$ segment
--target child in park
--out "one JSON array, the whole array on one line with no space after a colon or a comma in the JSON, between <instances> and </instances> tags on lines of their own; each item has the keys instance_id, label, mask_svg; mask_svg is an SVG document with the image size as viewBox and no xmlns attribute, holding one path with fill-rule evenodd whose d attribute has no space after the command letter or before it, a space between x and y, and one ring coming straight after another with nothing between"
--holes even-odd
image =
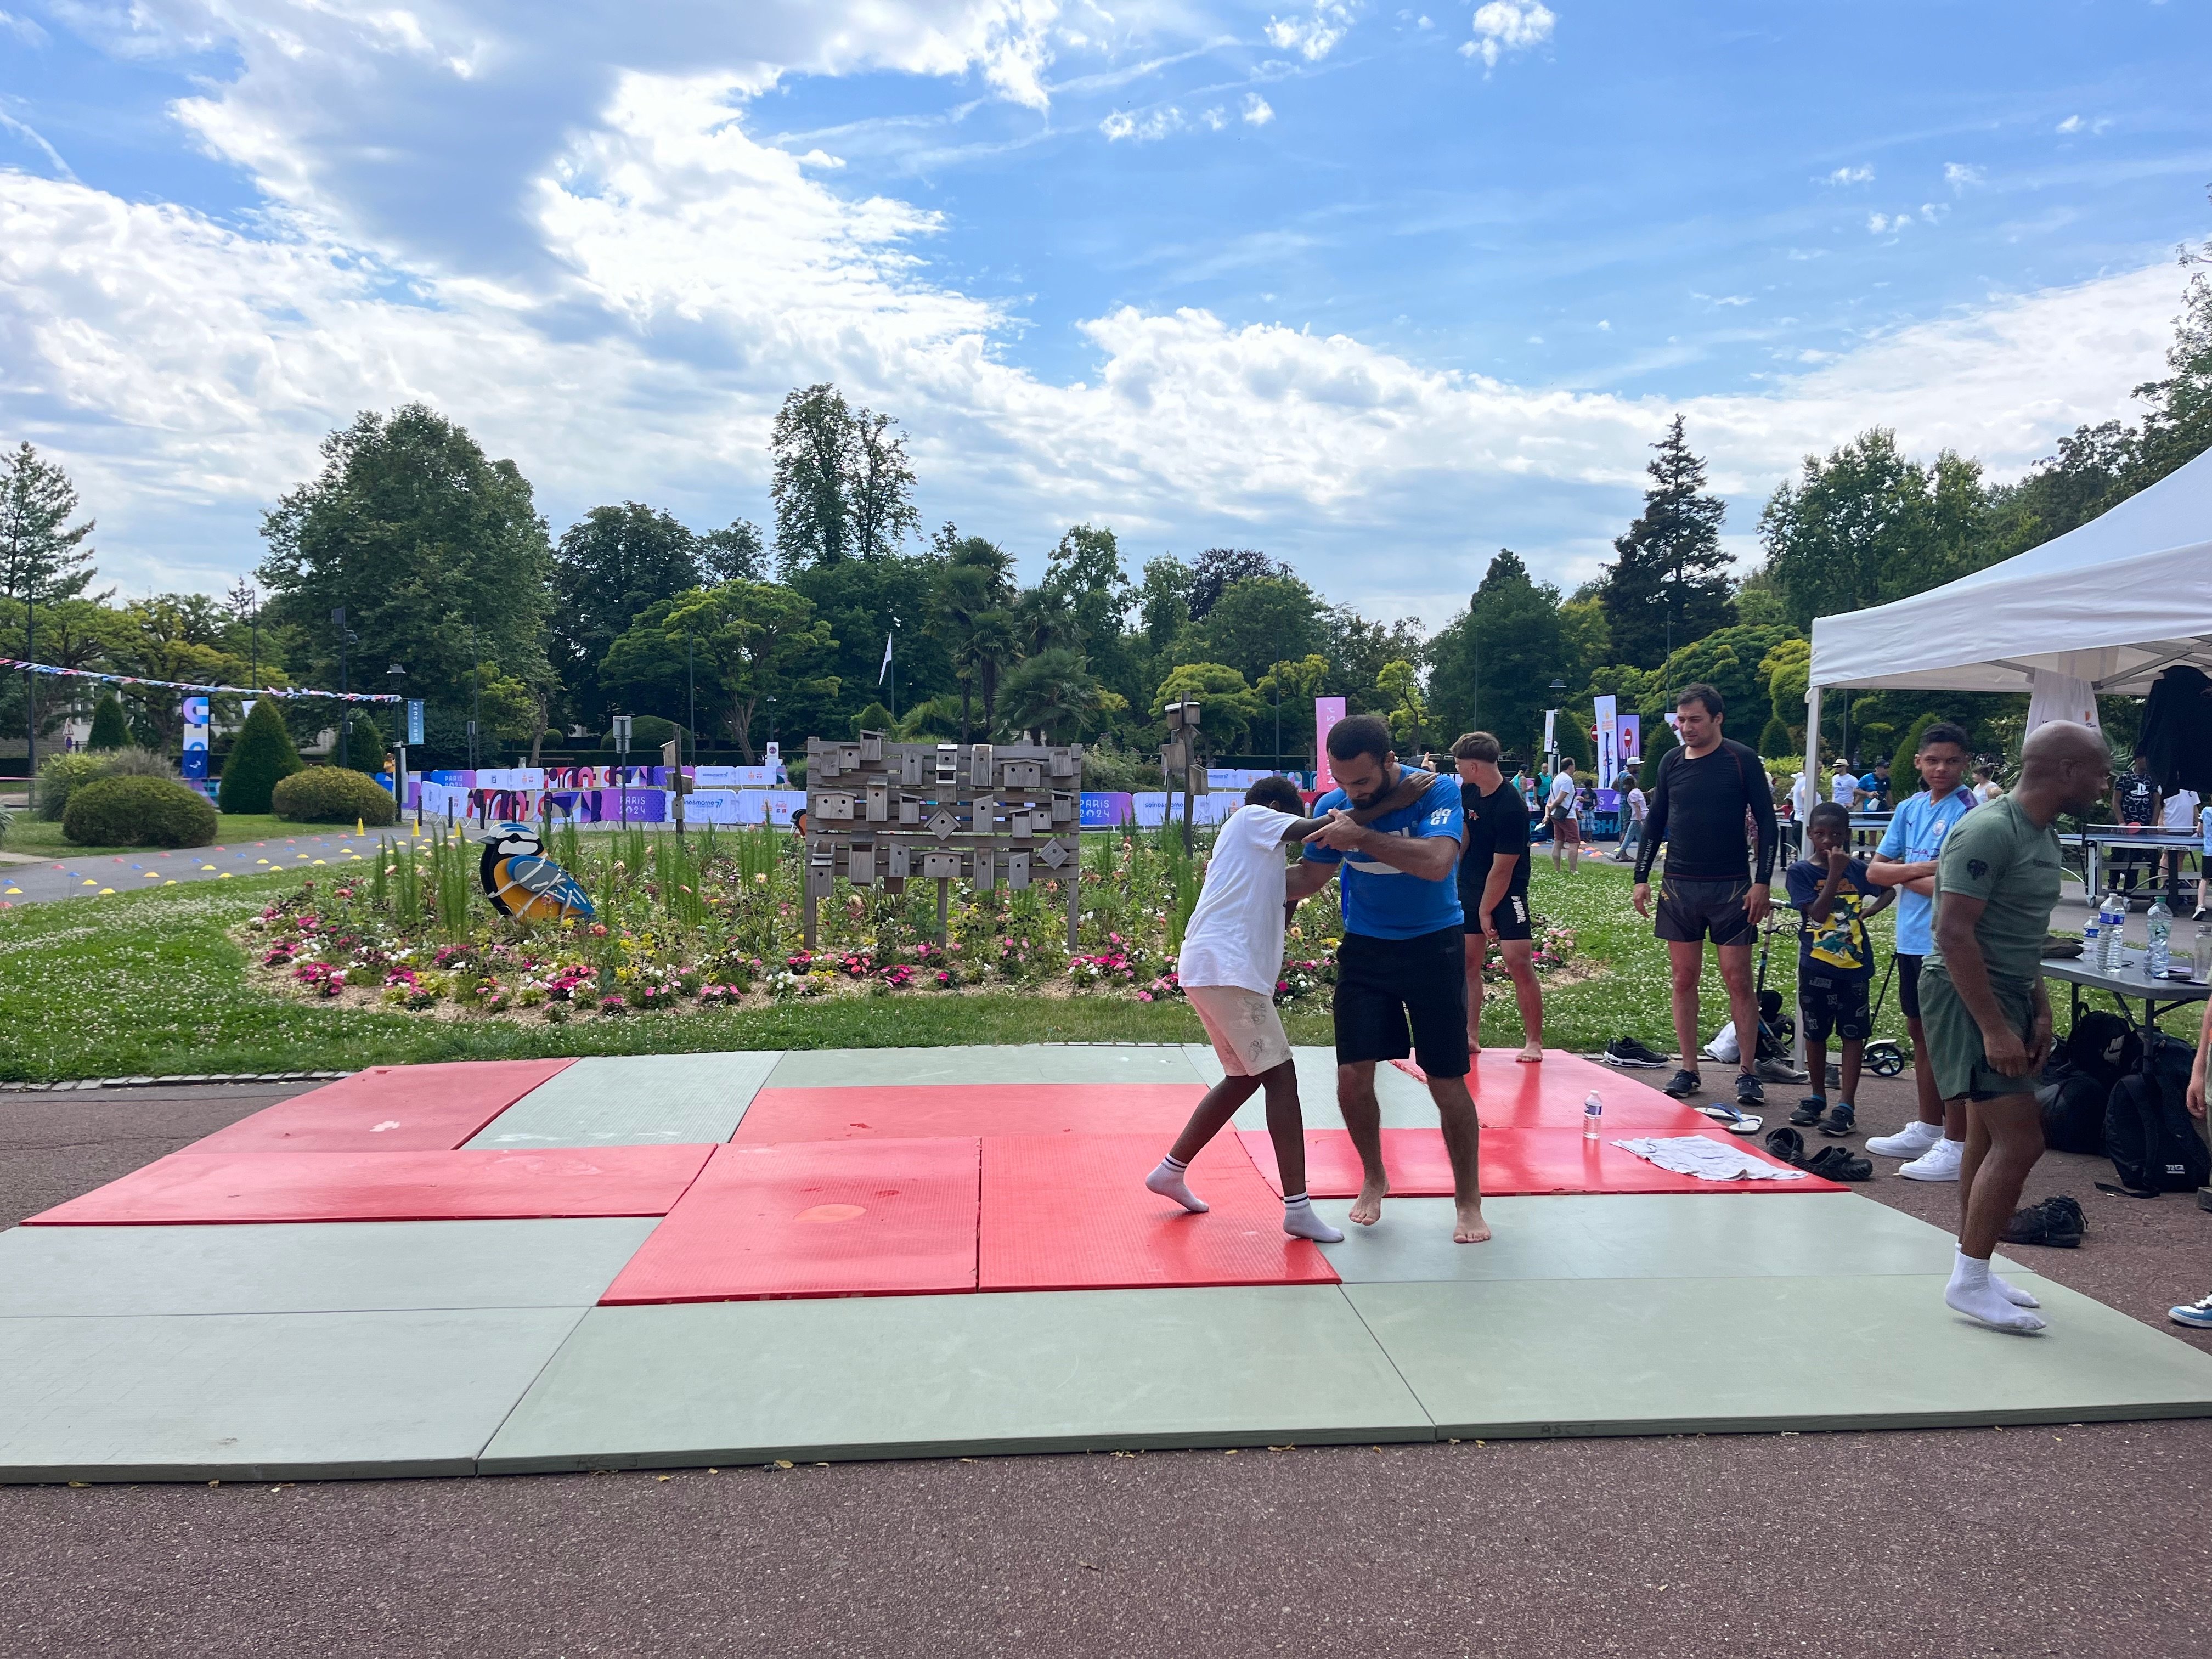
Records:
<instances>
[{"instance_id":1,"label":"child in park","mask_svg":"<svg viewBox=\"0 0 2212 1659\"><path fill-rule=\"evenodd\" d=\"M1850 855L1849 809L1832 800L1814 805L1805 827L1809 854L1792 864L1784 875L1790 902L1802 915L1798 969L1799 1005L1813 1091L1791 1115L1792 1125L1819 1127L1823 1134L1838 1139L1856 1133L1855 1102L1865 1042L1870 1035L1869 990L1874 955L1864 921L1889 902L1892 892L1869 881L1864 862ZM1831 1109L1826 1093L1827 1040L1833 1034L1840 1047L1840 1097Z\"/></svg>"},{"instance_id":2,"label":"child in park","mask_svg":"<svg viewBox=\"0 0 2212 1659\"><path fill-rule=\"evenodd\" d=\"M1298 846L1330 820L1305 817L1304 799L1287 779L1268 776L1249 787L1244 804L1220 826L1178 959L1177 977L1226 1074L1201 1100L1182 1134L1145 1182L1149 1189L1200 1213L1210 1207L1186 1183L1189 1164L1255 1091L1265 1091L1267 1121L1284 1192L1284 1231L1320 1243L1338 1243L1344 1236L1313 1212L1306 1189L1303 1119L1291 1046L1274 1004L1290 910L1283 848ZM1387 798L1346 816L1362 824L1414 803L1435 780L1435 774L1408 770Z\"/></svg>"}]
</instances>

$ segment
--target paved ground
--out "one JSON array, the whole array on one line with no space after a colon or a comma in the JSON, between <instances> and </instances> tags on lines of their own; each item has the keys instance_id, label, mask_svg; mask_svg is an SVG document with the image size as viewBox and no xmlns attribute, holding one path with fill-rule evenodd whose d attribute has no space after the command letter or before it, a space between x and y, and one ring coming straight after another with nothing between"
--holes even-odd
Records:
<instances>
[{"instance_id":1,"label":"paved ground","mask_svg":"<svg viewBox=\"0 0 2212 1659\"><path fill-rule=\"evenodd\" d=\"M364 854L375 846L376 836L348 835L304 835L172 852L149 848L129 853L0 865L0 908L64 898L102 896L103 890L119 892L171 884L269 872L270 868L333 863Z\"/></svg>"},{"instance_id":2,"label":"paved ground","mask_svg":"<svg viewBox=\"0 0 2212 1659\"><path fill-rule=\"evenodd\" d=\"M2212 1421L2061 1428L1003 1459L507 1480L0 1490L0 1645L13 1655L2200 1655L2207 1644L2202 1587L2212 1565ZM266 1086L0 1097L0 1219L9 1222L106 1181L293 1091ZM2092 1216L2085 1249L2033 1253L2038 1269L2166 1328L2163 1306L2212 1287L2212 1217L2180 1196L2141 1204L2094 1194L2092 1160L2051 1159L2035 1189L2074 1191ZM1871 1194L1933 1219L1947 1213L1953 1193L1895 1180L1886 1160ZM1901 1081L1869 1091L1863 1116L1884 1131L1905 1115Z\"/></svg>"}]
</instances>

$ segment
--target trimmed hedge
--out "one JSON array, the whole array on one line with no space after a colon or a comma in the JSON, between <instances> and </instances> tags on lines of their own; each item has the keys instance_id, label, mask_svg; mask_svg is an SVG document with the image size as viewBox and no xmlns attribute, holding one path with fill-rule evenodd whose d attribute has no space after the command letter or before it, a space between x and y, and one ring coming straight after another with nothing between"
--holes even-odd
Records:
<instances>
[{"instance_id":1,"label":"trimmed hedge","mask_svg":"<svg viewBox=\"0 0 2212 1659\"><path fill-rule=\"evenodd\" d=\"M93 751L106 751L121 749L130 744L131 738L122 706L113 692L101 693L96 703L86 748Z\"/></svg>"},{"instance_id":2,"label":"trimmed hedge","mask_svg":"<svg viewBox=\"0 0 2212 1659\"><path fill-rule=\"evenodd\" d=\"M271 809L276 817L298 822L343 823L357 820L370 827L392 824L397 816L394 799L369 776L349 769L319 765L307 767L281 779L271 790Z\"/></svg>"},{"instance_id":3,"label":"trimmed hedge","mask_svg":"<svg viewBox=\"0 0 2212 1659\"><path fill-rule=\"evenodd\" d=\"M219 823L216 808L198 793L182 783L161 778L139 775L104 778L85 784L73 793L62 821L66 839L80 846L154 846L177 848L205 846L214 842Z\"/></svg>"},{"instance_id":4,"label":"trimmed hedge","mask_svg":"<svg viewBox=\"0 0 2212 1659\"><path fill-rule=\"evenodd\" d=\"M231 813L270 813L272 792L280 781L303 769L303 764L273 697L257 700L223 763L218 793L222 811Z\"/></svg>"}]
</instances>

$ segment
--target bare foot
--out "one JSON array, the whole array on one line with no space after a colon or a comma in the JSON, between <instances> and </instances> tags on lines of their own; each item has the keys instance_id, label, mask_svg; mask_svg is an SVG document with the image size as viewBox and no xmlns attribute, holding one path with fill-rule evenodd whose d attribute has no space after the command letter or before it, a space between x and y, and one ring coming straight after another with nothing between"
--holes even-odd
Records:
<instances>
[{"instance_id":1,"label":"bare foot","mask_svg":"<svg viewBox=\"0 0 2212 1659\"><path fill-rule=\"evenodd\" d=\"M1516 1063L1528 1064L1541 1064L1546 1055L1540 1042L1532 1042L1526 1044L1516 1057Z\"/></svg>"},{"instance_id":2,"label":"bare foot","mask_svg":"<svg viewBox=\"0 0 2212 1659\"><path fill-rule=\"evenodd\" d=\"M1388 1180L1378 1181L1370 1179L1364 1182L1348 1213L1348 1218L1353 1223L1363 1227L1374 1225L1381 1218L1382 1200L1389 1192Z\"/></svg>"},{"instance_id":3,"label":"bare foot","mask_svg":"<svg viewBox=\"0 0 2212 1659\"><path fill-rule=\"evenodd\" d=\"M1492 1232L1482 1215L1480 1200L1456 1206L1456 1218L1453 1237L1455 1243L1477 1243L1490 1241Z\"/></svg>"}]
</instances>

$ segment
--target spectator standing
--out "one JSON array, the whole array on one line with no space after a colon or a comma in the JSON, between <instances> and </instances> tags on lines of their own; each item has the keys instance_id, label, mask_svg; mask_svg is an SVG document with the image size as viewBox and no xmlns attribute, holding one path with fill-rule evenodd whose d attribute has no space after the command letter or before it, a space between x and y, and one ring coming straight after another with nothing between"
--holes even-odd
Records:
<instances>
[{"instance_id":1,"label":"spectator standing","mask_svg":"<svg viewBox=\"0 0 2212 1659\"><path fill-rule=\"evenodd\" d=\"M2195 792L2183 787L2165 798L2160 821L2161 828L2183 834L2196 831L2202 802ZM2186 855L2185 849L2172 848L2163 855L2167 862L2166 884L2172 897L2171 907L2179 911L2180 905L2179 893L2183 874L2183 862Z\"/></svg>"},{"instance_id":2,"label":"spectator standing","mask_svg":"<svg viewBox=\"0 0 2212 1659\"><path fill-rule=\"evenodd\" d=\"M1637 865L1633 903L1639 915L1651 915L1650 872L1661 844L1668 848L1655 933L1668 947L1673 1013L1681 1065L1664 1090L1677 1099L1700 1091L1698 1030L1705 940L1711 938L1741 1042L1736 1118L1765 1098L1755 1072L1760 1024L1750 967L1752 939L1768 909L1778 837L1771 791L1760 760L1748 747L1723 736L1723 700L1714 686L1697 682L1677 694L1677 729L1682 743L1662 757Z\"/></svg>"},{"instance_id":3,"label":"spectator standing","mask_svg":"<svg viewBox=\"0 0 2212 1659\"><path fill-rule=\"evenodd\" d=\"M1837 804L1843 805L1848 812L1854 805L1859 791L1859 780L1847 763L1840 762L1831 780L1831 799Z\"/></svg>"},{"instance_id":4,"label":"spectator standing","mask_svg":"<svg viewBox=\"0 0 2212 1659\"><path fill-rule=\"evenodd\" d=\"M1978 804L1984 805L1999 798L2004 793L1995 781L1993 766L1983 762L1974 768L1974 782L1972 790Z\"/></svg>"},{"instance_id":5,"label":"spectator standing","mask_svg":"<svg viewBox=\"0 0 2212 1659\"><path fill-rule=\"evenodd\" d=\"M2207 1001L2195 1058L2185 1096L2185 1107L2200 1137L2212 1142L2212 1120L2207 1116L2207 1079L2208 1054L2212 1054L2212 1001ZM2193 1304L2170 1308L2169 1317L2175 1322L2197 1328L2212 1329L2212 1293ZM2212 825L2212 811L2205 815L2207 825Z\"/></svg>"},{"instance_id":6,"label":"spectator standing","mask_svg":"<svg viewBox=\"0 0 2212 1659\"><path fill-rule=\"evenodd\" d=\"M2149 827L2159 823L2162 805L2162 794L2150 776L2148 757L2138 753L2133 759L2130 770L2114 780L2110 797L2116 822L2124 826ZM2130 848L2114 848L2109 863L2117 885L2131 894L2138 885L2145 865L2156 869L2157 855Z\"/></svg>"},{"instance_id":7,"label":"spectator standing","mask_svg":"<svg viewBox=\"0 0 2212 1659\"><path fill-rule=\"evenodd\" d=\"M1914 1059L1918 1117L1895 1135L1869 1139L1866 1149L1875 1155L1908 1159L1899 1173L1916 1180L1938 1182L1959 1179L1966 1130L1964 1107L1947 1108L1936 1080L1922 1014L1920 985L1925 958L1934 947L1931 929L1936 862L1948 834L1978 804L1975 793L1959 784L1966 754L1965 732L1948 722L1929 726L1921 738L1915 762L1925 790L1900 802L1867 870L1871 882L1899 892L1894 949L1899 1004L1906 1019Z\"/></svg>"},{"instance_id":8,"label":"spectator standing","mask_svg":"<svg viewBox=\"0 0 2212 1659\"><path fill-rule=\"evenodd\" d=\"M1464 919L1468 1049L1480 1051L1480 1019L1486 993L1484 971L1490 944L1496 943L1516 995L1525 1037L1518 1060L1539 1064L1542 1060L1542 995L1532 963L1533 921L1527 898L1530 871L1529 821L1522 799L1497 767L1500 746L1493 735L1479 732L1462 735L1450 748L1461 783L1466 836L1457 876Z\"/></svg>"},{"instance_id":9,"label":"spectator standing","mask_svg":"<svg viewBox=\"0 0 2212 1659\"><path fill-rule=\"evenodd\" d=\"M1799 1127L1818 1125L1829 1138L1842 1138L1856 1133L1855 1101L1865 1042L1871 1033L1869 995L1874 952L1864 920L1889 902L1889 894L1867 879L1866 865L1851 855L1850 814L1832 802L1817 805L1805 827L1808 854L1790 866L1784 878L1790 904L1800 913L1798 985L1799 1006L1813 1088L1790 1120ZM1826 1098L1826 1045L1832 1034L1840 1044L1840 1096L1832 1109Z\"/></svg>"},{"instance_id":10,"label":"spectator standing","mask_svg":"<svg viewBox=\"0 0 2212 1659\"><path fill-rule=\"evenodd\" d=\"M1553 852L1555 871L1560 867L1562 849L1566 850L1566 872L1574 874L1578 866L1581 836L1577 810L1579 785L1571 767L1564 766L1551 780L1546 804L1546 816L1553 835Z\"/></svg>"}]
</instances>

